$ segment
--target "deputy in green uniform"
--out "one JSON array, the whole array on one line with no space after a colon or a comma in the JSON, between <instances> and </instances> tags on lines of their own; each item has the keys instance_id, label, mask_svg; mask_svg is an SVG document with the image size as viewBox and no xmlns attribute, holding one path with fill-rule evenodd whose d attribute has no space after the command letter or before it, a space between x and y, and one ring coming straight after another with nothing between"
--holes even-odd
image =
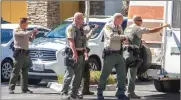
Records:
<instances>
[{"instance_id":1,"label":"deputy in green uniform","mask_svg":"<svg viewBox=\"0 0 181 100\"><path fill-rule=\"evenodd\" d=\"M17 28L13 31L14 47L14 55L13 53L14 61L14 66L12 71L11 76L9 83L9 92L10 94L14 94L14 90L15 88L16 82L18 78L20 70L21 70L21 87L22 93L34 93L28 89L28 70L30 65L31 67L31 60L29 54L29 49L28 51L29 45L29 41L32 41L35 37L35 36L38 31L39 30L35 29L31 32L27 31L28 22L27 18L21 18L20 21L19 27Z\"/></svg>"},{"instance_id":2,"label":"deputy in green uniform","mask_svg":"<svg viewBox=\"0 0 181 100\"><path fill-rule=\"evenodd\" d=\"M125 41L127 41L127 36L123 35L124 34L122 29L121 24L123 21L123 17L121 13L116 13L115 15L114 13L113 19L111 22L107 23L103 29L104 33L104 53L103 52L104 58L104 63L103 68L102 68L99 82L98 87L97 98L98 100L102 100L104 99L103 92L105 89L107 79L111 72L114 66L115 70L116 69L118 85L117 94L118 99L121 99L128 100L128 97L126 97L125 92L125 88L126 73L126 69L125 62L122 55L122 51L120 50L122 42Z\"/></svg>"},{"instance_id":3,"label":"deputy in green uniform","mask_svg":"<svg viewBox=\"0 0 181 100\"><path fill-rule=\"evenodd\" d=\"M65 63L66 67L63 82L62 86L61 95L62 99L77 99L75 98L81 99L84 97L79 95L78 94L78 89L79 89L82 77L82 71L84 66L85 60L88 60L88 54L86 49L87 43L86 44L87 40L86 34L85 34L82 26L83 24L84 19L83 18L83 14L79 12L78 12L74 14L74 16L73 23L67 27L66 31L66 35L68 40L69 48L71 49L72 57L74 61L75 64L70 66L68 61L66 64ZM72 84L70 93L68 95L68 88L71 82L72 80ZM95 30L91 30L90 32L94 31ZM69 61L71 60L67 60ZM73 81L72 79L73 77Z\"/></svg>"},{"instance_id":4,"label":"deputy in green uniform","mask_svg":"<svg viewBox=\"0 0 181 100\"><path fill-rule=\"evenodd\" d=\"M141 16L134 15L136 16L133 17L133 21L134 23L128 27L126 29L124 33L125 35L129 37L130 44L128 45L124 45L125 50L123 56L124 54L124 57L126 61L128 77L128 87L127 94L129 98L140 99L140 97L136 95L134 91L135 89L135 82L137 74L137 70L140 65L141 65L142 61L139 57L139 50L140 50L142 34L154 33L158 32L165 27L168 27L168 24L165 24L162 26L151 29L145 28L146 27L141 27L142 23L142 19Z\"/></svg>"}]
</instances>

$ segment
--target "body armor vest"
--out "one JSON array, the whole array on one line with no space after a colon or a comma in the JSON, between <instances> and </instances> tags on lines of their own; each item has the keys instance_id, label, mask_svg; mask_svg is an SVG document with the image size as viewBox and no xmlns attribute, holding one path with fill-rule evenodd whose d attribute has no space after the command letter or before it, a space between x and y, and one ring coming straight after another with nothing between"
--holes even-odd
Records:
<instances>
[{"instance_id":1,"label":"body armor vest","mask_svg":"<svg viewBox=\"0 0 181 100\"><path fill-rule=\"evenodd\" d=\"M85 36L83 31L83 27L81 27L80 30L77 30L75 27L76 31L75 32L76 34L74 38L75 48L85 48L86 46L86 36Z\"/></svg>"}]
</instances>

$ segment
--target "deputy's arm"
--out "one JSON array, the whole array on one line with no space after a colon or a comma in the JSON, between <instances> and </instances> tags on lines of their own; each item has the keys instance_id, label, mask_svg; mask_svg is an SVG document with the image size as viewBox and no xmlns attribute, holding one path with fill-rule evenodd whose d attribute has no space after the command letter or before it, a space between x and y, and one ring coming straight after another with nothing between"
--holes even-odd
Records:
<instances>
[{"instance_id":1,"label":"deputy's arm","mask_svg":"<svg viewBox=\"0 0 181 100\"><path fill-rule=\"evenodd\" d=\"M144 33L155 33L161 31L164 27L168 27L170 25L167 24L165 24L162 26L150 29L144 28L141 29L144 31L146 32Z\"/></svg>"},{"instance_id":2,"label":"deputy's arm","mask_svg":"<svg viewBox=\"0 0 181 100\"><path fill-rule=\"evenodd\" d=\"M115 33L111 30L110 26L106 25L104 29L105 35L112 40L124 40L124 39L128 37L124 35L113 34Z\"/></svg>"},{"instance_id":3,"label":"deputy's arm","mask_svg":"<svg viewBox=\"0 0 181 100\"><path fill-rule=\"evenodd\" d=\"M74 32L72 26L68 26L67 31L66 29L66 33L70 47L72 50L73 54L77 53L76 52L74 40L75 33Z\"/></svg>"},{"instance_id":4,"label":"deputy's arm","mask_svg":"<svg viewBox=\"0 0 181 100\"><path fill-rule=\"evenodd\" d=\"M86 34L87 41L88 40L89 40L94 32L95 32L95 31L94 27L93 30L92 28L88 34Z\"/></svg>"},{"instance_id":5,"label":"deputy's arm","mask_svg":"<svg viewBox=\"0 0 181 100\"><path fill-rule=\"evenodd\" d=\"M25 36L33 34L31 33L33 32L19 30L17 29L14 30L14 35L17 36Z\"/></svg>"},{"instance_id":6,"label":"deputy's arm","mask_svg":"<svg viewBox=\"0 0 181 100\"><path fill-rule=\"evenodd\" d=\"M29 41L31 42L35 39L36 33L34 33L30 36Z\"/></svg>"}]
</instances>

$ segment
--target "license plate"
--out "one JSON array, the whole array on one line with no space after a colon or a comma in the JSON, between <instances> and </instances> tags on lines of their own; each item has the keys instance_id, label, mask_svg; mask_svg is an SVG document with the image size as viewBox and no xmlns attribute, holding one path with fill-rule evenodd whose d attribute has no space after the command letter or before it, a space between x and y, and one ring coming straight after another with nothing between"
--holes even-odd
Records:
<instances>
[{"instance_id":1,"label":"license plate","mask_svg":"<svg viewBox=\"0 0 181 100\"><path fill-rule=\"evenodd\" d=\"M41 64L33 64L33 70L36 71L44 71L44 66Z\"/></svg>"}]
</instances>

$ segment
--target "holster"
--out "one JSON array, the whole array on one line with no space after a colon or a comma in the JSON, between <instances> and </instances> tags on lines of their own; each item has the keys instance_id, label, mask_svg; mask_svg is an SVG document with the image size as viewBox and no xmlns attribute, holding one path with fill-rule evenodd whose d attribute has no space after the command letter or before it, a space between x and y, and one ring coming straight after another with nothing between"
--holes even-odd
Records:
<instances>
[{"instance_id":1,"label":"holster","mask_svg":"<svg viewBox=\"0 0 181 100\"><path fill-rule=\"evenodd\" d=\"M114 53L116 53L121 54L121 50L116 51L112 51L108 49L104 49L102 53L102 58L104 59L108 56Z\"/></svg>"}]
</instances>

